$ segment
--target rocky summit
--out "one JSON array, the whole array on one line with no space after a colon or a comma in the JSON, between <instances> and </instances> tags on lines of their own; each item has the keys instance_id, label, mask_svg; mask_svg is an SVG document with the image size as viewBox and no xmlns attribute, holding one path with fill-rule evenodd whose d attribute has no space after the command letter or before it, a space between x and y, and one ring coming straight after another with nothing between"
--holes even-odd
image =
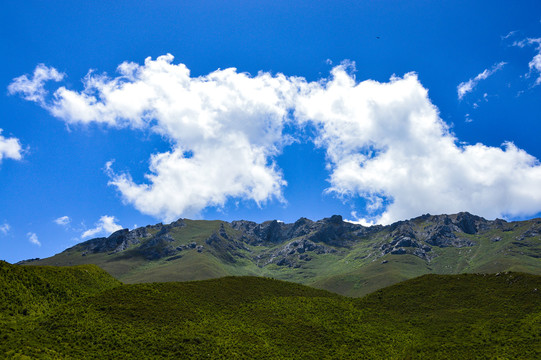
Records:
<instances>
[{"instance_id":1,"label":"rocky summit","mask_svg":"<svg viewBox=\"0 0 541 360\"><path fill-rule=\"evenodd\" d=\"M541 219L513 222L507 222L501 219L489 220L463 212L452 215L426 215L385 226L380 225L367 227L344 221L338 214L315 222L304 217L290 224L274 220L258 223L243 220L230 222L180 219L170 224L157 224L130 230L122 229L107 237L88 240L47 259L35 259L21 263L51 265L96 264L124 282L148 282L204 279L232 275L258 275L298 282L353 296L361 295L408 278L428 273L449 274L467 272L497 272L510 270L541 274Z\"/></svg>"}]
</instances>

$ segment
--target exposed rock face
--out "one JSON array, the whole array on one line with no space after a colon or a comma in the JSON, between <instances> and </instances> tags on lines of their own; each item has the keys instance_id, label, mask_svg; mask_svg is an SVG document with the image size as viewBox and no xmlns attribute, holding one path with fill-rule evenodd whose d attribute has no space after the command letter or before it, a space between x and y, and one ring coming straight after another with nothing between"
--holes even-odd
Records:
<instances>
[{"instance_id":1,"label":"exposed rock face","mask_svg":"<svg viewBox=\"0 0 541 360\"><path fill-rule=\"evenodd\" d=\"M419 236L414 229L413 223L405 221L390 225L391 235L390 233L391 241L385 243L380 246L381 256L383 256L389 253L396 255L409 254L414 255L426 260L430 260L433 256L429 253L432 251L431 247L423 243L418 237Z\"/></svg>"},{"instance_id":2,"label":"exposed rock face","mask_svg":"<svg viewBox=\"0 0 541 360\"><path fill-rule=\"evenodd\" d=\"M246 242L250 244L255 245L262 242L269 241L277 237L278 234L275 233L277 229L277 222L275 221L258 224L254 222L241 220L242 221L233 221L231 225L232 225L233 229L241 231L243 235Z\"/></svg>"},{"instance_id":3,"label":"exposed rock face","mask_svg":"<svg viewBox=\"0 0 541 360\"><path fill-rule=\"evenodd\" d=\"M432 217L431 220L435 225L428 227L424 237L425 242L433 246L446 247L452 246L455 247L461 247L474 246L473 242L465 238L456 235L460 233L469 234L476 234L481 230L486 230L488 225L488 221L480 217L472 215L468 213L460 213L455 215L444 215Z\"/></svg>"},{"instance_id":4,"label":"exposed rock face","mask_svg":"<svg viewBox=\"0 0 541 360\"><path fill-rule=\"evenodd\" d=\"M477 233L479 225L481 218L472 215L468 213L459 213L457 216L456 224L457 222L457 227L465 233L468 234L473 234Z\"/></svg>"},{"instance_id":5,"label":"exposed rock face","mask_svg":"<svg viewBox=\"0 0 541 360\"><path fill-rule=\"evenodd\" d=\"M525 240L525 239L538 236L541 235L541 226L540 222L537 222L534 226L529 229L528 229L521 235L516 238L519 241Z\"/></svg>"},{"instance_id":6,"label":"exposed rock face","mask_svg":"<svg viewBox=\"0 0 541 360\"><path fill-rule=\"evenodd\" d=\"M425 241L431 245L442 247L447 247L451 246L456 247L472 246L474 243L468 240L460 238L456 236L454 231L456 231L454 227L449 225L438 225L429 233Z\"/></svg>"},{"instance_id":7,"label":"exposed rock face","mask_svg":"<svg viewBox=\"0 0 541 360\"><path fill-rule=\"evenodd\" d=\"M147 260L155 260L160 258L174 255L176 253L176 249L173 248L172 243L174 240L167 232L161 232L139 247L137 251Z\"/></svg>"},{"instance_id":8,"label":"exposed rock face","mask_svg":"<svg viewBox=\"0 0 541 360\"><path fill-rule=\"evenodd\" d=\"M362 230L363 227L360 225L344 222L341 216L335 215L330 218L322 219L315 223L315 231L307 237L314 242L321 242L329 245L342 247L347 246L351 239L348 233L358 230Z\"/></svg>"},{"instance_id":9,"label":"exposed rock face","mask_svg":"<svg viewBox=\"0 0 541 360\"><path fill-rule=\"evenodd\" d=\"M106 238L97 238L89 240L79 245L85 245L87 253L110 252L117 253L126 250L129 246L137 244L148 235L145 227L134 230L124 229L115 232Z\"/></svg>"},{"instance_id":10,"label":"exposed rock face","mask_svg":"<svg viewBox=\"0 0 541 360\"><path fill-rule=\"evenodd\" d=\"M262 261L263 259L264 263L258 265L266 265L272 263L274 263L279 266L298 267L300 261L309 261L312 259L308 253L311 252L318 255L332 253L336 253L337 250L324 244L318 244L306 238L301 238L300 240L296 240L289 242L275 250L267 252L257 258Z\"/></svg>"},{"instance_id":11,"label":"exposed rock face","mask_svg":"<svg viewBox=\"0 0 541 360\"><path fill-rule=\"evenodd\" d=\"M314 230L314 222L305 218L301 218L292 224L287 224L279 222L275 220L258 224L254 222L241 220L232 222L231 227L242 232L245 240L248 244L256 245L262 243L280 243L287 240L308 234Z\"/></svg>"},{"instance_id":12,"label":"exposed rock face","mask_svg":"<svg viewBox=\"0 0 541 360\"><path fill-rule=\"evenodd\" d=\"M467 238L467 235L474 235L495 227L502 228L507 223L499 219L492 222L477 216L472 215L466 212L453 215L441 215L433 216L428 214L409 220L397 222L387 227L390 233L386 241L375 245L381 252L381 256L388 254L393 254L397 255L408 254L414 255L423 259L429 261L435 257L432 247L467 247L474 246L475 242Z\"/></svg>"},{"instance_id":13,"label":"exposed rock face","mask_svg":"<svg viewBox=\"0 0 541 360\"><path fill-rule=\"evenodd\" d=\"M344 244L345 234L356 230L363 230L363 226L345 222L340 215L335 215L330 218L326 218L315 222L305 218L301 218L292 224L287 224L279 222L275 220L266 222L259 224L248 221L233 221L231 225L233 229L241 231L246 242L253 245L264 243L281 243L299 237L308 235L310 240L317 242L323 242L340 246Z\"/></svg>"},{"instance_id":14,"label":"exposed rock face","mask_svg":"<svg viewBox=\"0 0 541 360\"><path fill-rule=\"evenodd\" d=\"M290 228L288 232L288 237L290 238L294 238L306 235L313 231L314 226L314 222L306 218L302 217L303 218L298 219Z\"/></svg>"},{"instance_id":15,"label":"exposed rock face","mask_svg":"<svg viewBox=\"0 0 541 360\"><path fill-rule=\"evenodd\" d=\"M133 230L125 229L118 230L106 238L98 238L92 239L77 245L73 248L84 248L83 254L107 252L108 253L117 253L125 251L134 246L141 244L137 249L147 260L153 260L170 255L176 252L167 244L173 240L168 233L172 228L185 226L184 220L180 219L168 225L159 224L138 228ZM159 231L153 236L149 233L154 230Z\"/></svg>"}]
</instances>

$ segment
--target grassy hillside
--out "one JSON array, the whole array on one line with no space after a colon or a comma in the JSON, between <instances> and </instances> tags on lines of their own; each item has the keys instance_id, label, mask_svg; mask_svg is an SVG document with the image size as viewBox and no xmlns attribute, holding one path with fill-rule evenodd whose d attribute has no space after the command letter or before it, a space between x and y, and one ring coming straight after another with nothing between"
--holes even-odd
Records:
<instances>
[{"instance_id":1,"label":"grassy hillside","mask_svg":"<svg viewBox=\"0 0 541 360\"><path fill-rule=\"evenodd\" d=\"M179 283L151 283L114 286L96 293L61 303L36 317L21 317L0 329L0 354L7 358L71 358L75 359L160 358L274 359L445 358L522 358L533 359L541 357L541 276L517 273L507 273L496 275L427 275L385 288L363 298L350 298L297 284L259 277L235 277ZM37 266L35 272L43 272L43 278L57 275ZM81 287L79 281L67 286ZM10 288L11 281L4 286Z\"/></svg>"}]
</instances>

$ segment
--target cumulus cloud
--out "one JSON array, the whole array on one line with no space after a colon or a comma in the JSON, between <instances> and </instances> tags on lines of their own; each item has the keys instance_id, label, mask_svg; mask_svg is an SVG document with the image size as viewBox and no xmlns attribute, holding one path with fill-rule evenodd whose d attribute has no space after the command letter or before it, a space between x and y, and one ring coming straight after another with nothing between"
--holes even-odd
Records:
<instances>
[{"instance_id":1,"label":"cumulus cloud","mask_svg":"<svg viewBox=\"0 0 541 360\"><path fill-rule=\"evenodd\" d=\"M55 223L59 225L64 226L68 225L71 221L71 219L67 216L63 216L54 220Z\"/></svg>"},{"instance_id":2,"label":"cumulus cloud","mask_svg":"<svg viewBox=\"0 0 541 360\"><path fill-rule=\"evenodd\" d=\"M439 116L437 108L430 101L427 90L422 86L414 73L406 74L403 78L393 77L387 84L369 80L358 83L342 68L338 67L333 70L333 79L325 84L312 84L312 88L298 102L296 114L301 121L314 121L319 128L318 145L326 149L331 173L329 191L345 198L360 196L368 200L367 213L374 215L357 219L366 222L387 223L425 213L451 213L465 210L491 218L511 214L516 215L533 214L541 209L541 167L536 159L511 143L504 144L502 148L488 147L481 144L458 146L457 141Z\"/></svg>"},{"instance_id":3,"label":"cumulus cloud","mask_svg":"<svg viewBox=\"0 0 541 360\"><path fill-rule=\"evenodd\" d=\"M10 226L8 223L3 223L5 224L0 225L0 232L4 234L4 236L5 234L6 236L9 231L11 227Z\"/></svg>"},{"instance_id":4,"label":"cumulus cloud","mask_svg":"<svg viewBox=\"0 0 541 360\"><path fill-rule=\"evenodd\" d=\"M22 148L19 139L13 137L11 138L5 138L2 134L3 129L0 129L0 163L3 158L10 158L16 160L20 160L22 157Z\"/></svg>"},{"instance_id":5,"label":"cumulus cloud","mask_svg":"<svg viewBox=\"0 0 541 360\"><path fill-rule=\"evenodd\" d=\"M282 189L286 182L273 160L290 140L283 136L282 130L288 119L288 111L303 81L278 74L260 73L256 76L238 72L233 68L218 70L205 76L192 77L184 64L172 64L173 56L165 55L154 60L147 58L144 64L124 63L117 68L121 76L114 78L89 73L84 80L85 90L79 93L62 87L56 90L52 102L42 105L54 115L70 123L100 123L115 127L148 128L170 140L172 147L170 151L152 155L146 183L135 183L129 173L117 173L109 166L107 171L111 178L110 184L119 190L125 202L132 204L140 211L169 221L181 215L194 216L207 206L223 206L229 198L242 198L262 204L271 199L283 200ZM58 73L50 68L49 73ZM24 93L27 98L33 94Z\"/></svg>"},{"instance_id":6,"label":"cumulus cloud","mask_svg":"<svg viewBox=\"0 0 541 360\"><path fill-rule=\"evenodd\" d=\"M500 62L493 65L492 69L486 69L482 72L473 78L472 78L465 82L460 83L457 87L457 93L460 101L465 95L473 90L481 80L485 80L496 72L502 69L506 62Z\"/></svg>"},{"instance_id":7,"label":"cumulus cloud","mask_svg":"<svg viewBox=\"0 0 541 360\"><path fill-rule=\"evenodd\" d=\"M59 72L54 68L48 67L43 64L39 64L35 69L32 77L30 79L27 75L23 75L14 79L12 83L8 87L9 94L14 94L19 93L24 99L44 104L45 98L47 92L44 86L46 82L51 80L59 82L64 78L64 74Z\"/></svg>"},{"instance_id":8,"label":"cumulus cloud","mask_svg":"<svg viewBox=\"0 0 541 360\"><path fill-rule=\"evenodd\" d=\"M119 221L113 216L103 215L96 224L94 228L84 231L80 238L84 239L89 238L98 235L102 235L107 236L114 232L122 229L123 227L115 222Z\"/></svg>"},{"instance_id":9,"label":"cumulus cloud","mask_svg":"<svg viewBox=\"0 0 541 360\"><path fill-rule=\"evenodd\" d=\"M30 232L28 232L27 235L29 242L35 245L40 246L41 246L41 244L36 233Z\"/></svg>"},{"instance_id":10,"label":"cumulus cloud","mask_svg":"<svg viewBox=\"0 0 541 360\"><path fill-rule=\"evenodd\" d=\"M346 200L362 197L368 202L364 211L352 221L387 223L425 213L446 213L469 211L489 218L535 214L541 210L541 167L538 160L509 142L499 147L461 144L449 130L414 72L383 83L370 80L358 82L350 73L354 63L344 63L333 68L330 78L311 83L302 78L262 72L254 76L238 72L233 68L216 71L204 76L192 77L184 64L174 64L171 54L153 60L148 57L143 65L125 62L118 67L119 75L115 78L89 73L84 80L84 90L79 92L59 86L50 101L41 105L53 114L71 124L99 124L153 131L167 138L171 144L169 151L152 155L145 183L136 183L129 173L114 171L112 161L105 165L111 185L118 189L124 200L142 212L168 221L181 216L192 216L209 206L222 207L228 199L249 199L261 205L272 199L284 201L282 190L286 183L275 159L292 140L284 132L284 126L313 124L317 130L315 144L326 150L330 186L328 192ZM94 229L87 230L82 238L120 229L114 218L104 216ZM503 61L471 79L459 93L459 98L471 91L479 81L485 79L504 66ZM106 231L106 222L113 227Z\"/></svg>"}]
</instances>

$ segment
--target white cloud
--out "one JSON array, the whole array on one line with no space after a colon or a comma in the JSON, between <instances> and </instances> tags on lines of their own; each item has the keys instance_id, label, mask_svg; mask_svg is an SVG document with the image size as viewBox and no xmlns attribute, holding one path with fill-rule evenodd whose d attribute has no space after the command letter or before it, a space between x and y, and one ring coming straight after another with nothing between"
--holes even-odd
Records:
<instances>
[{"instance_id":1,"label":"white cloud","mask_svg":"<svg viewBox=\"0 0 541 360\"><path fill-rule=\"evenodd\" d=\"M533 70L539 74L535 82L535 86L541 84L541 47L538 47L538 52L529 63L530 74Z\"/></svg>"},{"instance_id":2,"label":"white cloud","mask_svg":"<svg viewBox=\"0 0 541 360\"><path fill-rule=\"evenodd\" d=\"M27 235L29 242L35 245L40 246L41 246L41 244L39 240L38 241L38 237L35 233L31 232L28 232Z\"/></svg>"},{"instance_id":3,"label":"white cloud","mask_svg":"<svg viewBox=\"0 0 541 360\"><path fill-rule=\"evenodd\" d=\"M536 159L511 143L505 143L503 149L485 146L481 144L458 146L457 141L439 116L437 108L431 103L426 89L422 86L414 73L407 74L402 78L393 77L389 83L381 83L369 80L358 83L342 69L334 68L332 80L324 84L313 85L311 90L298 102L296 113L300 120L314 121L319 128L318 145L326 149L330 172L330 192L347 199L359 196L368 200L367 212L372 215L356 219L366 223L374 222L387 223L425 213L453 213L461 211L468 211L491 218L500 216L533 214L541 210L541 167Z\"/></svg>"},{"instance_id":4,"label":"white cloud","mask_svg":"<svg viewBox=\"0 0 541 360\"><path fill-rule=\"evenodd\" d=\"M0 128L0 163L3 158L10 158L16 160L20 160L22 157L22 149L19 140L16 138L6 138L1 135L3 130Z\"/></svg>"},{"instance_id":5,"label":"white cloud","mask_svg":"<svg viewBox=\"0 0 541 360\"><path fill-rule=\"evenodd\" d=\"M68 225L71 221L71 219L67 216L63 216L54 220L55 223L59 225L64 226Z\"/></svg>"},{"instance_id":6,"label":"white cloud","mask_svg":"<svg viewBox=\"0 0 541 360\"><path fill-rule=\"evenodd\" d=\"M462 82L457 86L457 90L458 98L461 100L465 95L473 90L481 80L485 80L496 72L502 69L506 62L500 62L493 65L492 69L486 69L482 72L473 78L468 80L467 82Z\"/></svg>"},{"instance_id":7,"label":"white cloud","mask_svg":"<svg viewBox=\"0 0 541 360\"><path fill-rule=\"evenodd\" d=\"M123 62L118 69L121 76L114 78L90 74L85 79L85 91L77 92L61 87L55 92L53 102L42 105L54 115L70 123L100 123L115 127L149 128L169 139L173 143L170 151L152 155L146 183L136 184L129 174L114 172L109 163L106 168L111 178L110 183L120 191L125 202L132 204L140 211L169 221L181 216L195 216L206 206L223 206L230 197L252 200L261 205L272 198L283 202L282 189L286 182L273 160L290 140L283 136L282 129L288 120L288 112L303 80L265 73L254 76L238 72L233 68L218 70L203 77L192 77L184 64L173 65L171 54L154 59L147 58L144 65Z\"/></svg>"},{"instance_id":8,"label":"white cloud","mask_svg":"<svg viewBox=\"0 0 541 360\"><path fill-rule=\"evenodd\" d=\"M7 223L3 223L5 224L0 225L0 232L4 234L4 235L8 235L7 234L11 228L9 224Z\"/></svg>"},{"instance_id":9,"label":"white cloud","mask_svg":"<svg viewBox=\"0 0 541 360\"><path fill-rule=\"evenodd\" d=\"M27 100L37 102L44 105L45 97L48 94L44 87L45 82L52 80L59 82L64 78L64 74L60 73L56 69L48 67L43 64L39 64L35 69L31 79L28 78L28 75L23 75L14 79L12 83L8 86L8 90L9 94L13 94L20 93L23 98Z\"/></svg>"},{"instance_id":10,"label":"white cloud","mask_svg":"<svg viewBox=\"0 0 541 360\"><path fill-rule=\"evenodd\" d=\"M414 73L392 78L387 84L369 80L358 82L348 73L354 63L344 63L332 69L331 78L309 83L302 78L262 73L252 77L232 69L218 70L205 76L191 77L186 65L173 63L171 54L154 60L146 59L144 65L125 63L119 66L120 77L112 78L91 74L85 78L85 90L78 92L61 87L55 91L52 101L41 105L54 115L71 124L99 123L114 127L129 127L157 132L171 141L171 150L151 155L149 172L144 183L136 183L129 174L115 172L112 161L104 166L112 186L116 187L125 201L144 213L153 215L167 221L183 216L192 216L209 206L222 207L228 199L252 200L261 205L272 198L284 202L282 190L286 182L274 159L291 140L282 132L285 125L313 123L317 130L316 144L326 150L330 186L328 191L345 200L361 197L368 201L364 216L357 216L351 221L387 223L425 213L447 213L469 211L488 218L534 214L541 210L541 168L537 159L510 143L505 143L502 148L462 144L452 135ZM83 238L120 229L113 217L103 216L95 228L83 232ZM504 66L503 62L476 76L458 95L468 93L476 84Z\"/></svg>"},{"instance_id":11,"label":"white cloud","mask_svg":"<svg viewBox=\"0 0 541 360\"><path fill-rule=\"evenodd\" d=\"M81 237L83 239L93 237L97 235L102 235L107 236L114 232L122 229L123 227L115 222L119 221L113 216L103 215L96 224L94 228L84 231Z\"/></svg>"},{"instance_id":12,"label":"white cloud","mask_svg":"<svg viewBox=\"0 0 541 360\"><path fill-rule=\"evenodd\" d=\"M530 70L526 77L530 77L533 72L538 74L538 76L535 82L535 86L541 84L541 38L527 38L522 40L513 42L513 46L523 48L527 45L535 45L537 53L528 64Z\"/></svg>"},{"instance_id":13,"label":"white cloud","mask_svg":"<svg viewBox=\"0 0 541 360\"><path fill-rule=\"evenodd\" d=\"M509 33L504 36L501 36L501 39L504 40L505 40L515 35L518 31L516 30L512 31L509 32Z\"/></svg>"},{"instance_id":14,"label":"white cloud","mask_svg":"<svg viewBox=\"0 0 541 360\"><path fill-rule=\"evenodd\" d=\"M518 41L514 41L512 45L513 46L520 47L518 48L523 48L527 45L528 41L523 39L523 40Z\"/></svg>"}]
</instances>

